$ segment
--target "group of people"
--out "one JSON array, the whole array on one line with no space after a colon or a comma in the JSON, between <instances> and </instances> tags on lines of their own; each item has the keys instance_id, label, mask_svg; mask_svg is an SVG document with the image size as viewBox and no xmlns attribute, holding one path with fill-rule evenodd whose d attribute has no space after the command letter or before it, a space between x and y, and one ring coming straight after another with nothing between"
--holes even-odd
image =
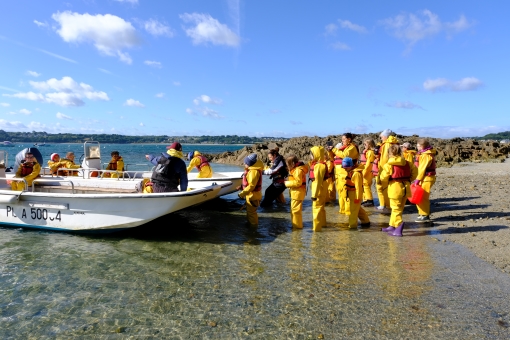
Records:
<instances>
[{"instance_id":1,"label":"group of people","mask_svg":"<svg viewBox=\"0 0 510 340\"><path fill-rule=\"evenodd\" d=\"M418 217L414 220L419 223L430 222L430 191L436 179L436 152L426 138L417 140L417 150L412 150L410 143L399 144L395 134L391 130L387 129L380 133L380 143L370 139L364 140L362 153L353 141L354 137L351 133L345 133L342 137L342 141L335 146L330 142L325 146L313 146L310 150L310 162L301 161L294 155L289 155L283 164L283 157L274 149L269 151L269 158L272 162L270 169L265 169L262 161L257 159L257 153L250 154L244 160L245 172L239 197L246 200L247 219L250 224L258 224L257 206L268 206L280 197L285 189L289 187L292 226L296 228L303 228L302 205L307 193L307 183L311 181L310 192L312 208L313 231L320 231L326 224L325 205L338 197L339 213L348 216L349 228L358 228L358 221L361 228L370 226L370 220L364 208L374 206L372 187L374 181L379 203L375 211L390 214L389 225L381 230L392 236L401 237L405 224L402 218L405 205L411 194L411 186L421 186L424 192L423 198L417 203ZM262 199L262 178L263 174L271 176L272 182Z\"/></svg>"}]
</instances>

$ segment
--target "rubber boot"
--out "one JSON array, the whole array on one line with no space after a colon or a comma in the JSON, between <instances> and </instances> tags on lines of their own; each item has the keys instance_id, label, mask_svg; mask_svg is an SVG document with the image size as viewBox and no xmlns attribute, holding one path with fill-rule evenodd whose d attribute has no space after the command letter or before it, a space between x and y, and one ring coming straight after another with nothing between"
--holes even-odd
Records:
<instances>
[{"instance_id":1,"label":"rubber boot","mask_svg":"<svg viewBox=\"0 0 510 340\"><path fill-rule=\"evenodd\" d=\"M392 236L401 237L403 236L402 233L403 228L405 223L403 221L391 234L389 231L388 235Z\"/></svg>"},{"instance_id":2,"label":"rubber boot","mask_svg":"<svg viewBox=\"0 0 510 340\"><path fill-rule=\"evenodd\" d=\"M390 226L386 228L382 228L381 231L386 232L392 232L396 229L394 227Z\"/></svg>"}]
</instances>

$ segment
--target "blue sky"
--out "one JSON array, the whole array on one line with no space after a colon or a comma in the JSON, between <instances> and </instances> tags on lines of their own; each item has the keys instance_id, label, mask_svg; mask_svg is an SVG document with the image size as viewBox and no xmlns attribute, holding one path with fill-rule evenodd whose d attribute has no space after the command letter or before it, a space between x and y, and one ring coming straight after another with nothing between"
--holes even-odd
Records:
<instances>
[{"instance_id":1,"label":"blue sky","mask_svg":"<svg viewBox=\"0 0 510 340\"><path fill-rule=\"evenodd\" d=\"M183 1L115 0L35 1L17 0L3 3L0 18L0 129L8 131L46 131L50 133L114 133L132 135L212 135L233 134L255 136L325 136L330 134L375 132L390 128L398 133L437 137L474 136L510 130L508 95L510 33L507 19L510 3L503 1L293 1L195 0Z\"/></svg>"}]
</instances>

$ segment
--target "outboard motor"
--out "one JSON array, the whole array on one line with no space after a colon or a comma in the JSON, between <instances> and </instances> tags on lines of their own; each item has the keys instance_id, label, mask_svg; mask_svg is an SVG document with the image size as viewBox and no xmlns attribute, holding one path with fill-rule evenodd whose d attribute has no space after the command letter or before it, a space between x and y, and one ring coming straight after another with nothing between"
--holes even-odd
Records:
<instances>
[{"instance_id":1,"label":"outboard motor","mask_svg":"<svg viewBox=\"0 0 510 340\"><path fill-rule=\"evenodd\" d=\"M42 167L44 166L42 154L40 152L37 148L32 147L30 148L26 148L21 151L17 154L15 158L15 162L13 168L13 173L17 172L18 169L22 162L24 162L26 153L32 153L33 155L41 166Z\"/></svg>"},{"instance_id":2,"label":"outboard motor","mask_svg":"<svg viewBox=\"0 0 510 340\"><path fill-rule=\"evenodd\" d=\"M100 146L99 142L92 141L90 142L84 142L84 158L82 162L81 166L84 170L84 178L97 177L99 175L98 171L92 171L101 169Z\"/></svg>"}]
</instances>

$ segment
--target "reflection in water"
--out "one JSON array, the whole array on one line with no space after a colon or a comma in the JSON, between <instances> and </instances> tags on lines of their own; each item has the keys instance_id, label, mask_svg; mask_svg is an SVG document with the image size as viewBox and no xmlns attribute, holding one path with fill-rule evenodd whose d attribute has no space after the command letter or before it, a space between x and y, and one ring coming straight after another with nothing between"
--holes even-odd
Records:
<instances>
[{"instance_id":1,"label":"reflection in water","mask_svg":"<svg viewBox=\"0 0 510 340\"><path fill-rule=\"evenodd\" d=\"M441 314L435 301L452 294L434 279L439 270L427 237L391 238L378 230L387 218L380 215L370 215L373 226L361 232L331 225L320 233L311 232L311 205L304 206L305 230L291 230L288 206L259 211L260 225L255 229L247 226L244 212L240 211L241 201L223 199L161 218L137 229L116 235L95 237L5 229L0 229L0 334L2 338L81 337L99 336L108 337L122 331L128 337L166 338L178 335L184 338L234 338L252 334L255 338L317 338L321 333L326 339L349 338L458 338L460 333L483 338L487 328L480 327L479 314L471 312L462 316L467 322L457 326L456 321L462 311L463 299L449 300L448 313ZM326 207L329 222L338 216L336 206Z\"/></svg>"}]
</instances>

